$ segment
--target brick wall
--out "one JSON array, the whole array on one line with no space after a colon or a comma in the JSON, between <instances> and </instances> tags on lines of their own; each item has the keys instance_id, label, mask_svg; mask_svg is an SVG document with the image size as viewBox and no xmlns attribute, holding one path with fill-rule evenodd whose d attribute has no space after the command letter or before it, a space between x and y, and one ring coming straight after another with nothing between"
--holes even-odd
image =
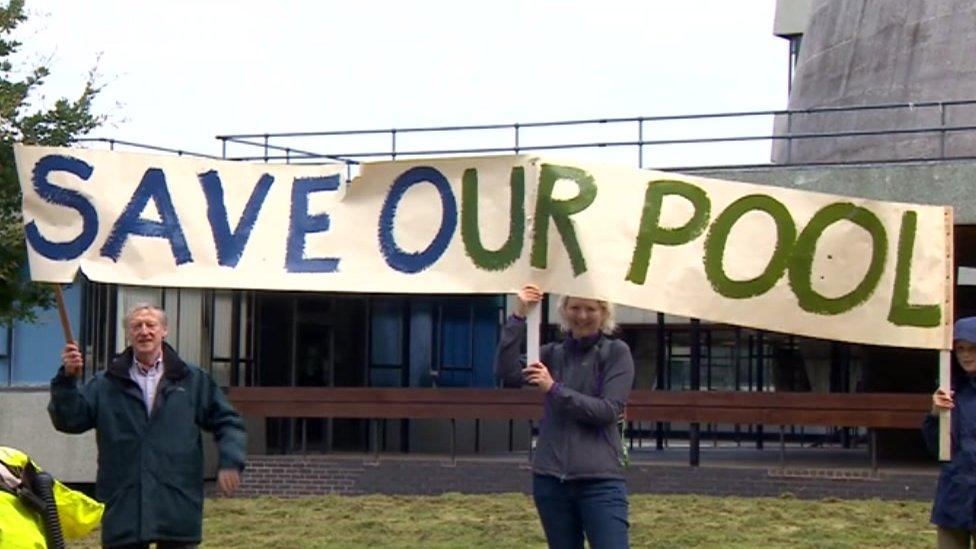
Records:
<instances>
[{"instance_id":1,"label":"brick wall","mask_svg":"<svg viewBox=\"0 0 976 549\"><path fill-rule=\"evenodd\" d=\"M286 497L323 494L438 494L448 492L472 493L531 492L531 474L526 462L509 459L460 459L453 463L448 459L414 456L384 456L376 462L368 456L302 455L251 455L248 460L240 495L247 497L266 495ZM934 494L936 478L935 471L913 472L872 472L866 469L848 470L836 469L718 466L693 467L677 464L635 464L627 469L629 491L634 493L679 494L702 494L722 496L777 496L788 493L800 498L872 498L930 500Z\"/></svg>"}]
</instances>

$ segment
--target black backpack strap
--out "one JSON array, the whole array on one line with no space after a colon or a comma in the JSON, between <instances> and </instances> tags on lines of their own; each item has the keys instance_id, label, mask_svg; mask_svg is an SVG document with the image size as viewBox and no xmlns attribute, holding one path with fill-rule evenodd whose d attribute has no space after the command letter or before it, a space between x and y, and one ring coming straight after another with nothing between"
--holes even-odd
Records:
<instances>
[{"instance_id":1,"label":"black backpack strap","mask_svg":"<svg viewBox=\"0 0 976 549\"><path fill-rule=\"evenodd\" d=\"M599 369L601 377L605 374L606 368L609 362L614 341L604 336L598 343Z\"/></svg>"},{"instance_id":2,"label":"black backpack strap","mask_svg":"<svg viewBox=\"0 0 976 549\"><path fill-rule=\"evenodd\" d=\"M613 342L610 338L602 337L597 343L597 363L595 368L596 378L597 392L602 394L605 380L606 368L609 363Z\"/></svg>"},{"instance_id":3,"label":"black backpack strap","mask_svg":"<svg viewBox=\"0 0 976 549\"><path fill-rule=\"evenodd\" d=\"M564 342L558 341L552 344L551 364L547 365L549 367L550 375L552 375L554 367L558 367L560 373L560 377L562 377L562 372L565 365L565 351L563 343Z\"/></svg>"}]
</instances>

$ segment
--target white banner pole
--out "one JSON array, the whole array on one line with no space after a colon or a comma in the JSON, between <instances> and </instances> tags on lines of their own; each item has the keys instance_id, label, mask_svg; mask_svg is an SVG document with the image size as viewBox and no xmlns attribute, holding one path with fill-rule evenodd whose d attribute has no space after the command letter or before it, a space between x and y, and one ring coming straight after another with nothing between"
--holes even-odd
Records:
<instances>
[{"instance_id":1,"label":"white banner pole","mask_svg":"<svg viewBox=\"0 0 976 549\"><path fill-rule=\"evenodd\" d=\"M527 365L536 363L540 361L539 351L540 339L541 309L541 302L530 304L527 314L526 321L527 338L526 343L526 361Z\"/></svg>"},{"instance_id":2,"label":"white banner pole","mask_svg":"<svg viewBox=\"0 0 976 549\"><path fill-rule=\"evenodd\" d=\"M951 410L941 410L939 416L939 461L949 461L951 458L951 439L950 435L951 417ZM939 377L939 387L948 394L951 389L950 351L940 350Z\"/></svg>"}]
</instances>

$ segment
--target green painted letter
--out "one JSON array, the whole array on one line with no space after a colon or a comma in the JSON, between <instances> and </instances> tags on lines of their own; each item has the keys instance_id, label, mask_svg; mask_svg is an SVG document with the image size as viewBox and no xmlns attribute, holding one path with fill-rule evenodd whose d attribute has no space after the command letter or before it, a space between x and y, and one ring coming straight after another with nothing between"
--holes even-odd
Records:
<instances>
[{"instance_id":1,"label":"green painted letter","mask_svg":"<svg viewBox=\"0 0 976 549\"><path fill-rule=\"evenodd\" d=\"M484 248L480 235L478 201L478 175L475 169L465 169L462 180L462 203L461 232L466 252L478 268L491 271L503 270L515 262L522 252L525 224L524 195L524 167L513 167L510 178L510 218L508 239L498 250L490 251Z\"/></svg>"},{"instance_id":2,"label":"green painted letter","mask_svg":"<svg viewBox=\"0 0 976 549\"><path fill-rule=\"evenodd\" d=\"M900 229L893 294L888 320L897 326L938 327L941 321L941 309L939 304L917 305L908 303L910 289L911 267L917 224L917 214L913 211L906 211L903 215Z\"/></svg>"},{"instance_id":3,"label":"green painted letter","mask_svg":"<svg viewBox=\"0 0 976 549\"><path fill-rule=\"evenodd\" d=\"M789 271L789 281L792 291L797 297L801 308L809 312L824 315L836 315L850 310L867 300L875 290L882 274L887 252L887 237L884 227L876 215L866 209L850 203L834 203L823 208L814 215L798 237L790 262ZM856 224L866 230L872 237L872 253L868 270L863 279L853 291L836 298L828 298L816 292L812 285L812 266L818 240L827 227L843 219Z\"/></svg>"},{"instance_id":4,"label":"green painted letter","mask_svg":"<svg viewBox=\"0 0 976 549\"><path fill-rule=\"evenodd\" d=\"M548 231L550 218L554 222L569 256L575 277L586 271L586 264L569 217L587 208L596 197L597 189L592 176L583 170L573 167L542 164L535 213L533 243L531 257L531 266L542 269L546 268L548 256ZM574 180L580 192L570 200L553 200L552 195L556 182L562 179Z\"/></svg>"},{"instance_id":5,"label":"green painted letter","mask_svg":"<svg viewBox=\"0 0 976 549\"><path fill-rule=\"evenodd\" d=\"M656 180L648 183L640 225L631 264L626 279L636 284L641 284L645 282L653 245L658 244L674 246L684 244L698 237L705 229L709 219L710 209L710 201L703 190L689 183L673 180ZM663 227L659 225L663 200L666 195L680 196L690 202L695 210L686 225L679 227Z\"/></svg>"},{"instance_id":6,"label":"green painted letter","mask_svg":"<svg viewBox=\"0 0 976 549\"><path fill-rule=\"evenodd\" d=\"M782 276L787 267L789 258L796 236L795 224L787 208L781 203L767 195L756 194L743 197L734 202L716 217L709 230L705 243L704 267L707 278L716 292L728 298L739 299L752 297L763 294L773 287ZM772 256L763 272L755 278L747 280L732 280L726 275L723 264L725 248L730 231L737 221L751 211L763 211L775 221L777 240Z\"/></svg>"}]
</instances>

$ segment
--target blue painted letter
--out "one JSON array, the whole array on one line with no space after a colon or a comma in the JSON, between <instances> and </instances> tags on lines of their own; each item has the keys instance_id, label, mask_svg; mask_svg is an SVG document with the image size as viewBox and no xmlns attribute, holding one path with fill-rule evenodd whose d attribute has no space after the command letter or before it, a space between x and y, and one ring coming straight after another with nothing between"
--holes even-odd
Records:
<instances>
[{"instance_id":1,"label":"blue painted letter","mask_svg":"<svg viewBox=\"0 0 976 549\"><path fill-rule=\"evenodd\" d=\"M425 270L436 261L445 251L456 228L458 215L456 201L448 181L443 174L431 167L414 167L399 176L392 186L382 207L378 228L381 250L388 264L396 270L406 273L415 273ZM408 189L415 185L424 182L428 182L434 185L440 196L442 204L442 218L441 225L431 244L424 250L414 253L405 252L397 244L393 235L395 214L400 201Z\"/></svg>"},{"instance_id":2,"label":"blue painted letter","mask_svg":"<svg viewBox=\"0 0 976 549\"><path fill-rule=\"evenodd\" d=\"M258 214L274 180L270 174L263 174L251 194L234 231L230 230L222 183L215 169L198 175L208 203L207 214L212 230L217 254L218 264L222 266L235 267L238 263L249 238Z\"/></svg>"},{"instance_id":3,"label":"blue painted letter","mask_svg":"<svg viewBox=\"0 0 976 549\"><path fill-rule=\"evenodd\" d=\"M167 187L165 176L162 170L157 168L150 168L145 173L143 178L126 207L116 222L100 252L102 256L118 261L128 236L133 235L168 239L177 265L193 261L189 250ZM140 217L151 198L154 202L161 221L148 220Z\"/></svg>"},{"instance_id":4,"label":"blue painted letter","mask_svg":"<svg viewBox=\"0 0 976 549\"><path fill-rule=\"evenodd\" d=\"M70 173L84 180L88 180L94 171L92 166L77 158L57 155L49 155L40 159L34 166L32 180L36 193L48 203L67 207L78 211L82 218L82 232L72 240L67 242L52 242L42 236L33 220L25 226L26 238L31 247L44 257L54 260L72 260L83 254L94 240L97 234L98 222L97 212L90 202L79 193L75 191L56 186L48 182L48 175L52 172L62 171Z\"/></svg>"},{"instance_id":5,"label":"blue painted letter","mask_svg":"<svg viewBox=\"0 0 976 549\"><path fill-rule=\"evenodd\" d=\"M308 215L308 195L314 192L338 190L340 183L339 175L325 177L315 177L295 178L293 183L289 231L286 256L286 271L291 272L335 272L338 267L339 259L326 257L318 258L305 258L305 234L329 231L330 221L328 214Z\"/></svg>"}]
</instances>

